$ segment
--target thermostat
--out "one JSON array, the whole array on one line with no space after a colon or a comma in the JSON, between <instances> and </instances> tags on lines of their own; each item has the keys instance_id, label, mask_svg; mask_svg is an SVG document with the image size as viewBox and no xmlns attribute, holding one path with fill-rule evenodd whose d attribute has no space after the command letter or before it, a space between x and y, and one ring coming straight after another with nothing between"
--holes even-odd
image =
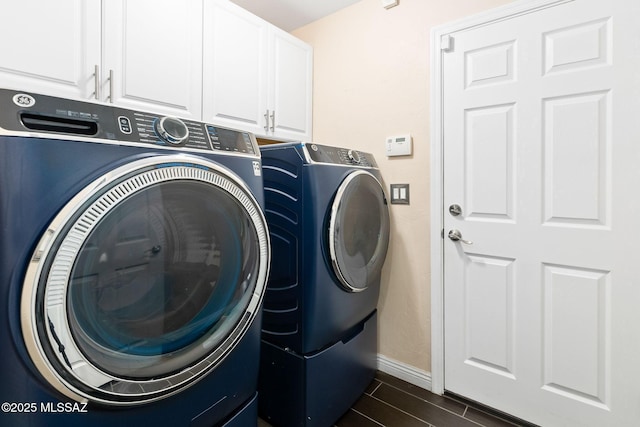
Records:
<instances>
[{"instance_id":1,"label":"thermostat","mask_svg":"<svg viewBox=\"0 0 640 427\"><path fill-rule=\"evenodd\" d=\"M397 156L412 155L412 139L410 134L405 135L393 136L386 138L386 155L390 157L393 156Z\"/></svg>"}]
</instances>

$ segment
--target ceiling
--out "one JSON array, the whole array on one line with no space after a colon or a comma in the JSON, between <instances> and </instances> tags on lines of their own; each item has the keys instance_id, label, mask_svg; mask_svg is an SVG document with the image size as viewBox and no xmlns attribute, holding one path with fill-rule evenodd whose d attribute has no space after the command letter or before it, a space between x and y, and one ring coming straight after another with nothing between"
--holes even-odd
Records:
<instances>
[{"instance_id":1,"label":"ceiling","mask_svg":"<svg viewBox=\"0 0 640 427\"><path fill-rule=\"evenodd\" d=\"M288 32L340 10L361 0L230 0L245 9Z\"/></svg>"}]
</instances>

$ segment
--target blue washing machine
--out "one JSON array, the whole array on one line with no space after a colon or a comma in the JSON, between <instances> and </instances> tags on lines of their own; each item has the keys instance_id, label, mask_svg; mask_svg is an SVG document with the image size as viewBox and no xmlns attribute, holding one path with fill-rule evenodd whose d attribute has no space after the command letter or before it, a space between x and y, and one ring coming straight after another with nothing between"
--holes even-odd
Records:
<instances>
[{"instance_id":1,"label":"blue washing machine","mask_svg":"<svg viewBox=\"0 0 640 427\"><path fill-rule=\"evenodd\" d=\"M390 227L388 207L376 162L371 154L347 149L316 144L286 143L261 147L265 192L265 211L271 237L273 260L264 303L260 383L260 415L278 426L325 426L334 422L362 393L373 377L376 363L377 341L376 308L379 296L381 272L388 248Z\"/></svg>"},{"instance_id":2,"label":"blue washing machine","mask_svg":"<svg viewBox=\"0 0 640 427\"><path fill-rule=\"evenodd\" d=\"M213 426L244 427L257 424L257 385L259 362L261 307L269 269L270 249L267 227L263 214L263 188L259 150L253 135L195 122L97 104L0 89L0 297L1 329L0 425L27 426Z\"/></svg>"}]
</instances>

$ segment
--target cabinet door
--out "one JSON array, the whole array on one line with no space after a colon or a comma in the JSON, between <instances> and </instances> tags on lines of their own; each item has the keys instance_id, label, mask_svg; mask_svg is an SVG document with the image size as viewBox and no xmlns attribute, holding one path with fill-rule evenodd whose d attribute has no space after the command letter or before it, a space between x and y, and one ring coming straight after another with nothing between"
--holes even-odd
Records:
<instances>
[{"instance_id":1,"label":"cabinet door","mask_svg":"<svg viewBox=\"0 0 640 427\"><path fill-rule=\"evenodd\" d=\"M202 33L202 1L162 0L109 0L104 2L104 35L103 99L128 108L154 111L163 114L195 119L201 119Z\"/></svg>"},{"instance_id":2,"label":"cabinet door","mask_svg":"<svg viewBox=\"0 0 640 427\"><path fill-rule=\"evenodd\" d=\"M310 141L312 133L312 47L283 31L272 28L272 53L271 57L272 73L269 105L273 115L270 124L270 130L273 136L280 139L292 139L304 141Z\"/></svg>"},{"instance_id":3,"label":"cabinet door","mask_svg":"<svg viewBox=\"0 0 640 427\"><path fill-rule=\"evenodd\" d=\"M28 1L4 1L0 6L0 14L2 21L0 28L0 87L34 92L75 99L93 99L95 95L95 82L93 74L100 63L100 0L32 0Z\"/></svg>"},{"instance_id":4,"label":"cabinet door","mask_svg":"<svg viewBox=\"0 0 640 427\"><path fill-rule=\"evenodd\" d=\"M268 23L227 1L207 1L205 5L204 46L204 72L203 85L204 89L203 116L205 121L241 129L261 135L266 134L267 126L265 115L267 107L267 35Z\"/></svg>"}]
</instances>

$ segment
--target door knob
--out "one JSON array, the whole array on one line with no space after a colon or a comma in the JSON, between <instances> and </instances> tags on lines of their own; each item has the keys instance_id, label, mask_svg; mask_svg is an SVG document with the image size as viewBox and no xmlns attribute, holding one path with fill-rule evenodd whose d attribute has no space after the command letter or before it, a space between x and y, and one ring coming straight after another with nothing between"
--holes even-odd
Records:
<instances>
[{"instance_id":1,"label":"door knob","mask_svg":"<svg viewBox=\"0 0 640 427\"><path fill-rule=\"evenodd\" d=\"M462 239L462 235L460 231L456 229L453 229L449 231L448 236L452 241L460 241L460 242L468 245L472 245L474 243L471 241Z\"/></svg>"}]
</instances>

